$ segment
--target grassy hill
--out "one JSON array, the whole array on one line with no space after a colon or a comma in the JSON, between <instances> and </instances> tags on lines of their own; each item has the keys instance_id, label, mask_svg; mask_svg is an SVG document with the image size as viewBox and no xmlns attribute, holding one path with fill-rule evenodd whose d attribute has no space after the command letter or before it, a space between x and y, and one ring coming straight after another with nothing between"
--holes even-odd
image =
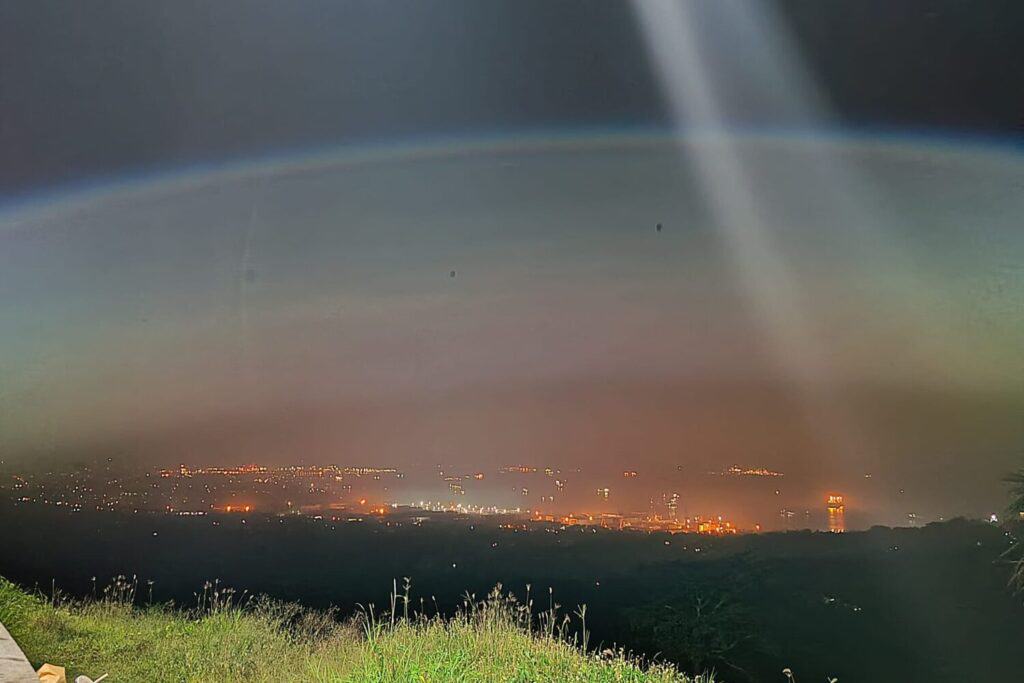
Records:
<instances>
[{"instance_id":1,"label":"grassy hill","mask_svg":"<svg viewBox=\"0 0 1024 683\"><path fill-rule=\"evenodd\" d=\"M617 652L585 653L576 640L567 639L566 619L549 610L535 615L532 608L496 591L483 601L467 600L457 617L447 618L409 615L410 602L397 592L382 617L369 610L361 620L343 622L328 613L304 610L296 606L261 600L249 600L209 585L189 611L165 606L133 607L136 586L130 582L117 583L96 600L61 601L30 594L0 578L0 618L34 665L49 662L65 666L72 676L110 674L110 682L302 681L307 682L379 681L384 682L509 681L709 683L708 678L690 679L669 666L645 666Z\"/></svg>"}]
</instances>

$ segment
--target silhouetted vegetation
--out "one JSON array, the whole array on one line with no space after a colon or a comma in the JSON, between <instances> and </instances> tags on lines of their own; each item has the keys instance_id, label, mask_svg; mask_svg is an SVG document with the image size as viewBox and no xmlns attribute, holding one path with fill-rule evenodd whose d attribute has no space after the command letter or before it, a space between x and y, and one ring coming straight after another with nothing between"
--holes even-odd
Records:
<instances>
[{"instance_id":1,"label":"silhouetted vegetation","mask_svg":"<svg viewBox=\"0 0 1024 683\"><path fill-rule=\"evenodd\" d=\"M889 680L972 681L979 660L994 680L1013 680L1024 664L1017 640L1024 627L1024 606L1007 591L1007 567L1000 558L1013 541L1007 530L995 524L957 520L916 529L875 528L866 532L839 534L796 532L720 538L575 529L527 532L499 528L479 518L396 527L373 523L332 524L301 518L224 517L201 520L160 515L67 514L49 507L0 507L0 575L49 594L54 583L72 597L102 597L102 586L119 573L139 576L134 602L196 605L196 588L209 579L319 611L333 608L340 624L372 603L388 612L393 578L412 577L416 592L411 608L451 617L462 607L465 591L484 596L499 581L525 601L527 584L539 612L549 599L562 604L565 615L585 603L589 650L596 652L619 646L643 656L677 664L689 672L711 666L730 682L782 680L781 669L791 666L801 680L877 680L877 672L886 671Z\"/></svg>"},{"instance_id":2,"label":"silhouetted vegetation","mask_svg":"<svg viewBox=\"0 0 1024 683\"><path fill-rule=\"evenodd\" d=\"M1010 485L1010 494L1011 500L1007 510L1009 517L1007 524L1010 529L1019 529L1024 515L1024 467L1007 475L1003 480ZM1004 554L1002 558L1010 563L1012 568L1009 583L1017 593L1024 591L1024 549L1014 535L1014 541Z\"/></svg>"}]
</instances>

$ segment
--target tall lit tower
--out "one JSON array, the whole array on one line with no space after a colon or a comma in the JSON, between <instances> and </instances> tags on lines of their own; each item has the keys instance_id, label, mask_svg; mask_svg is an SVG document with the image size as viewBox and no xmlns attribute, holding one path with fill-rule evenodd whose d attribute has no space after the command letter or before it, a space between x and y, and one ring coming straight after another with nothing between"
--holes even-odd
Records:
<instances>
[{"instance_id":1,"label":"tall lit tower","mask_svg":"<svg viewBox=\"0 0 1024 683\"><path fill-rule=\"evenodd\" d=\"M829 495L827 502L828 531L834 533L841 533L845 531L845 509L843 496L839 495Z\"/></svg>"},{"instance_id":2,"label":"tall lit tower","mask_svg":"<svg viewBox=\"0 0 1024 683\"><path fill-rule=\"evenodd\" d=\"M677 520L677 512L679 500L679 493L674 493L669 497L668 497L666 505L669 511L669 515L672 520Z\"/></svg>"}]
</instances>

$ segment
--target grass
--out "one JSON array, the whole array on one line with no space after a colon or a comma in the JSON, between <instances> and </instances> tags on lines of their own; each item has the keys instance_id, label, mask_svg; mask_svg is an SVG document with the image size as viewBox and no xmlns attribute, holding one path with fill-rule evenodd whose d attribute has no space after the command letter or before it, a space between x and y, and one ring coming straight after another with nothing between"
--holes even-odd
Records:
<instances>
[{"instance_id":1,"label":"grass","mask_svg":"<svg viewBox=\"0 0 1024 683\"><path fill-rule=\"evenodd\" d=\"M164 606L135 606L135 583L122 578L95 600L76 601L30 594L0 577L0 618L35 666L48 662L67 667L69 676L110 674L109 683L132 682L296 681L311 682L448 682L453 681L556 682L712 683L708 677L689 678L668 665L645 665L619 651L587 652L579 638L569 636L570 626L585 635L585 608L568 617L560 617L554 604L536 614L531 599L521 602L498 588L481 602L468 595L459 613L449 619L411 612L408 584L402 593L395 589L388 609L380 616L369 607L360 618L342 621L329 612L308 611L294 605L247 598L208 584L192 609L182 610Z\"/></svg>"}]
</instances>

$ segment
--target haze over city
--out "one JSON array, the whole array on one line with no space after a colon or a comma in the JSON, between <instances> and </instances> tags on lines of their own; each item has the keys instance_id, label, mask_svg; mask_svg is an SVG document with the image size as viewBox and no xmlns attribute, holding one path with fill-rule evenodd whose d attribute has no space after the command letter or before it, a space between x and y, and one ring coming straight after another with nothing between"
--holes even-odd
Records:
<instances>
[{"instance_id":1,"label":"haze over city","mask_svg":"<svg viewBox=\"0 0 1024 683\"><path fill-rule=\"evenodd\" d=\"M818 353L805 359L798 347L780 359L772 329L765 329L689 170L666 136L613 134L459 144L454 153L436 146L289 160L103 188L6 213L3 258L5 382L2 438L6 459L118 457L159 465L333 463L351 466L436 464L468 470L520 463L585 471L587 491L626 468L648 473L679 467L693 476L735 464L784 470L794 505L807 506L831 489L858 490L866 473L877 477L865 493L886 522L916 511L930 517L986 514L998 508L1001 475L1012 468L1022 433L1021 297L1024 280L1010 254L1020 253L1021 161L1001 152L827 138L752 136L739 143L759 192L771 205L778 243ZM807 205L807 192L820 197L816 156L825 150L871 180L871 201L885 208L868 234L830 202ZM942 199L920 198L918 168L932 164L927 189ZM702 495L719 497L714 483L701 482ZM734 515L743 507L731 499L718 505Z\"/></svg>"}]
</instances>

